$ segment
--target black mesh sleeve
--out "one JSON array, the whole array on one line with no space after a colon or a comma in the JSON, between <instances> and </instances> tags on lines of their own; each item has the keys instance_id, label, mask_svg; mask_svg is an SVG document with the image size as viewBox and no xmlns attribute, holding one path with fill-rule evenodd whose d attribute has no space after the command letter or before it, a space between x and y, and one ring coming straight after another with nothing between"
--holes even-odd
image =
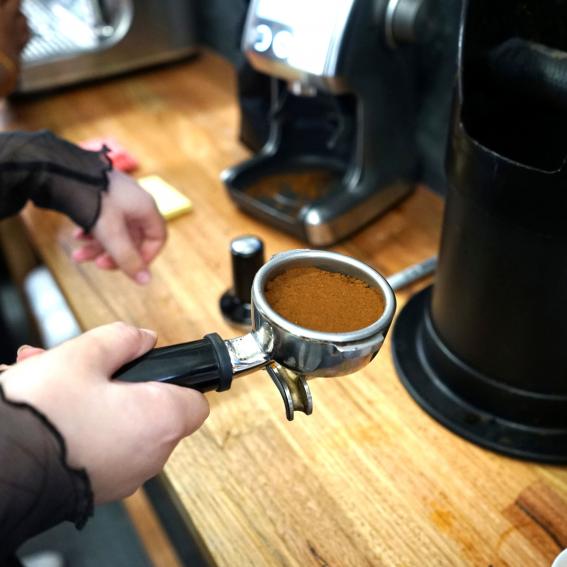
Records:
<instances>
[{"instance_id":1,"label":"black mesh sleeve","mask_svg":"<svg viewBox=\"0 0 567 567\"><path fill-rule=\"evenodd\" d=\"M72 521L80 529L93 513L93 496L86 471L72 469L66 463L66 450L63 438L45 416L27 404L15 403L7 400L0 384L0 565L27 539L63 521Z\"/></svg>"},{"instance_id":2,"label":"black mesh sleeve","mask_svg":"<svg viewBox=\"0 0 567 567\"><path fill-rule=\"evenodd\" d=\"M0 218L17 213L30 198L37 206L56 210L65 214L88 232L95 223L100 212L101 192L108 189L108 173L112 168L106 149L96 152L88 151L59 138L49 131L41 131L36 133L22 132L0 133Z\"/></svg>"}]
</instances>

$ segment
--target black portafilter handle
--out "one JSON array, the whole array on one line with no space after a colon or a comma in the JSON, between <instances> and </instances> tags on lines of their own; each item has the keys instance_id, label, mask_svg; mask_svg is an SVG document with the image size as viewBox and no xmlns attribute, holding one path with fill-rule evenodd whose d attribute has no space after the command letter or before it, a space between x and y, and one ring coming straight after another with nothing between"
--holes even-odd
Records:
<instances>
[{"instance_id":1,"label":"black portafilter handle","mask_svg":"<svg viewBox=\"0 0 567 567\"><path fill-rule=\"evenodd\" d=\"M115 373L113 378L123 381L132 382L139 382L158 381L177 385L205 392L213 390L220 391L228 390L231 385L233 374L231 359L224 341L217 333L206 335L203 339L186 343L153 349L144 355L124 366Z\"/></svg>"},{"instance_id":2,"label":"black portafilter handle","mask_svg":"<svg viewBox=\"0 0 567 567\"><path fill-rule=\"evenodd\" d=\"M264 265L264 246L262 240L255 236L247 235L232 239L230 246L230 253L232 266L233 286L221 297L220 306L223 316L231 323L243 327L251 327L251 290L253 281L257 271Z\"/></svg>"}]
</instances>

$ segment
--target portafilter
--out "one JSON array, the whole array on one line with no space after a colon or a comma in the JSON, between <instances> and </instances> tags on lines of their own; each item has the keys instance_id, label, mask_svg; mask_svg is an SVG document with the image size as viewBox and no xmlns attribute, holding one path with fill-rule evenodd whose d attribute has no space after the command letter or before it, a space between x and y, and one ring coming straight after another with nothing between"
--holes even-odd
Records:
<instances>
[{"instance_id":1,"label":"portafilter","mask_svg":"<svg viewBox=\"0 0 567 567\"><path fill-rule=\"evenodd\" d=\"M274 255L257 273L253 281L251 298L252 312L252 330L248 334L224 341L217 333L208 334L200 340L154 349L123 367L115 374L115 378L131 382L159 381L195 389L201 391L224 391L230 389L233 379L265 367L283 397L288 420L292 420L296 410L311 414L314 403L306 380L317 377L334 378L354 373L371 362L381 348L395 312L396 304L394 293L385 278L372 268L362 262L347 256L326 251L295 250ZM301 327L285 319L272 309L265 297L266 284L280 274L290 269L312 267L357 278L381 293L384 303L384 310L377 320L367 327L352 332L336 333L321 332Z\"/></svg>"}]
</instances>

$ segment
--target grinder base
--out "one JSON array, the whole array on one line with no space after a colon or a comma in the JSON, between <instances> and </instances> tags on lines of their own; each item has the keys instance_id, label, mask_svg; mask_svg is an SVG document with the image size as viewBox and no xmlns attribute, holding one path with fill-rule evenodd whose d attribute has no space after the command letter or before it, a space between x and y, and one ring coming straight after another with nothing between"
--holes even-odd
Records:
<instances>
[{"instance_id":1,"label":"grinder base","mask_svg":"<svg viewBox=\"0 0 567 567\"><path fill-rule=\"evenodd\" d=\"M393 353L395 365L402 382L410 394L424 410L448 429L474 443L491 450L516 458L554 464L567 464L567 414L564 410L565 399L561 397L529 395L497 384L488 377L481 375L454 356L441 341L434 329L429 312L432 288L428 288L413 297L401 312L393 330ZM545 421L550 417L556 421L552 424Z\"/></svg>"}]
</instances>

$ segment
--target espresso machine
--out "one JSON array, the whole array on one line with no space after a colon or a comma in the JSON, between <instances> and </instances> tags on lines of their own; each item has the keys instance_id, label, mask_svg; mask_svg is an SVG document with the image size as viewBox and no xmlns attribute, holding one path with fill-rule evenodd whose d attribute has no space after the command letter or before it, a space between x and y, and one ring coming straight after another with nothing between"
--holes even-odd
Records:
<instances>
[{"instance_id":1,"label":"espresso machine","mask_svg":"<svg viewBox=\"0 0 567 567\"><path fill-rule=\"evenodd\" d=\"M22 0L22 11L26 15L31 32L31 38L22 55L22 69L18 91L27 94L120 74L150 66L179 60L197 53L196 17L194 1L167 0L158 2L154 0L59 0Z\"/></svg>"},{"instance_id":2,"label":"espresso machine","mask_svg":"<svg viewBox=\"0 0 567 567\"><path fill-rule=\"evenodd\" d=\"M390 208L412 192L417 178L415 75L410 71L414 52L405 45L424 32L430 20L426 2L418 0L379 1L373 0L285 0L253 0L249 6L242 38L242 51L254 72L264 74L268 91L266 137L252 158L225 171L223 179L233 200L244 211L315 246L328 246L346 237Z\"/></svg>"}]
</instances>

